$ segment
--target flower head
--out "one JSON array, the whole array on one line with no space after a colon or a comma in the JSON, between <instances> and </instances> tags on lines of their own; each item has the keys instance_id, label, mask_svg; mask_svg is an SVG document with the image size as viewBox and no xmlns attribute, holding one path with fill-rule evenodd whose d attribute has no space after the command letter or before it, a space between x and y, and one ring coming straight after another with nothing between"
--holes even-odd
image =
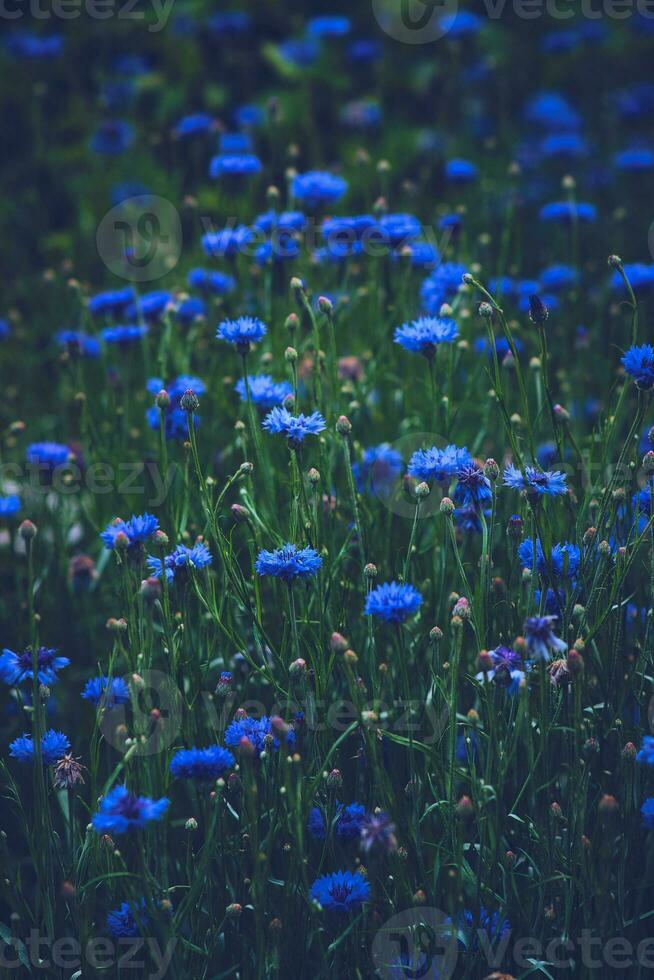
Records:
<instances>
[{"instance_id":1,"label":"flower head","mask_svg":"<svg viewBox=\"0 0 654 980\"><path fill-rule=\"evenodd\" d=\"M401 454L387 443L365 449L360 463L354 463L352 469L357 489L361 493L365 492L378 497L386 496L392 491L401 475L403 467L403 460Z\"/></svg>"},{"instance_id":2,"label":"flower head","mask_svg":"<svg viewBox=\"0 0 654 980\"><path fill-rule=\"evenodd\" d=\"M641 813L643 825L646 829L654 829L654 797L650 797L646 799L641 808Z\"/></svg>"},{"instance_id":3,"label":"flower head","mask_svg":"<svg viewBox=\"0 0 654 980\"><path fill-rule=\"evenodd\" d=\"M248 375L248 386L252 403L260 409L269 410L276 406L282 405L285 399L293 393L292 387L287 381L275 382L270 375L260 375L254 376ZM242 377L235 385L235 390L243 403L247 401L247 393L245 381Z\"/></svg>"},{"instance_id":4,"label":"flower head","mask_svg":"<svg viewBox=\"0 0 654 980\"><path fill-rule=\"evenodd\" d=\"M129 547L140 545L153 536L159 528L158 518L146 513L138 516L134 515L127 521L117 519L110 523L100 536L107 549L112 551L116 546L116 539L119 534L123 535L127 538Z\"/></svg>"},{"instance_id":5,"label":"flower head","mask_svg":"<svg viewBox=\"0 0 654 980\"><path fill-rule=\"evenodd\" d=\"M295 199L305 202L307 206L314 207L324 204L332 203L340 199L346 193L348 186L347 182L341 177L322 171L312 171L296 175L292 182L292 194Z\"/></svg>"},{"instance_id":6,"label":"flower head","mask_svg":"<svg viewBox=\"0 0 654 980\"><path fill-rule=\"evenodd\" d=\"M243 316L235 320L225 320L219 325L216 337L231 344L241 351L247 351L251 343L259 343L267 333L266 325L257 318Z\"/></svg>"},{"instance_id":7,"label":"flower head","mask_svg":"<svg viewBox=\"0 0 654 980\"><path fill-rule=\"evenodd\" d=\"M554 615L529 617L524 624L524 632L528 650L537 660L549 660L552 652L561 653L567 651L567 645L563 640L555 635L553 628L558 618Z\"/></svg>"},{"instance_id":8,"label":"flower head","mask_svg":"<svg viewBox=\"0 0 654 980\"><path fill-rule=\"evenodd\" d=\"M423 601L422 595L411 585L393 581L378 586L368 594L365 605L365 614L374 616L386 622L395 623L402 623L417 612Z\"/></svg>"},{"instance_id":9,"label":"flower head","mask_svg":"<svg viewBox=\"0 0 654 980\"><path fill-rule=\"evenodd\" d=\"M230 751L217 745L213 745L205 748L194 748L177 750L170 763L170 772L176 779L215 780L221 777L235 766L235 759Z\"/></svg>"},{"instance_id":10,"label":"flower head","mask_svg":"<svg viewBox=\"0 0 654 980\"><path fill-rule=\"evenodd\" d=\"M27 648L22 654L17 654L9 649L4 648L0 657L0 680L9 685L16 686L24 681L33 679L33 659L32 648ZM50 686L57 681L57 672L70 664L70 659L58 655L55 649L40 647L37 652L37 678L39 683Z\"/></svg>"},{"instance_id":11,"label":"flower head","mask_svg":"<svg viewBox=\"0 0 654 980\"><path fill-rule=\"evenodd\" d=\"M527 466L524 473L510 463L504 471L504 485L517 490L525 490L529 495L538 496L561 496L567 494L567 487L565 474L559 471L543 471Z\"/></svg>"},{"instance_id":12,"label":"flower head","mask_svg":"<svg viewBox=\"0 0 654 980\"><path fill-rule=\"evenodd\" d=\"M168 808L170 801L166 798L161 798L157 800L133 794L124 786L116 786L102 799L98 812L93 815L92 824L95 831L100 834L122 834L129 830L142 828L151 821L161 819Z\"/></svg>"},{"instance_id":13,"label":"flower head","mask_svg":"<svg viewBox=\"0 0 654 980\"><path fill-rule=\"evenodd\" d=\"M271 748L278 749L280 745L280 739L274 734L271 719L265 715L258 719L247 717L232 721L225 731L225 743L232 748L238 748L243 745L244 740L252 746L258 757L262 752ZM295 744L295 732L291 729L286 732L285 738L287 744L291 745Z\"/></svg>"},{"instance_id":14,"label":"flower head","mask_svg":"<svg viewBox=\"0 0 654 980\"><path fill-rule=\"evenodd\" d=\"M451 444L442 449L435 447L425 450L417 450L412 456L408 465L408 472L410 476L420 480L442 482L450 482L462 467L472 464L473 460L468 450Z\"/></svg>"},{"instance_id":15,"label":"flower head","mask_svg":"<svg viewBox=\"0 0 654 980\"><path fill-rule=\"evenodd\" d=\"M274 407L265 418L262 425L267 431L273 434L283 434L292 445L298 445L303 442L307 435L317 434L326 428L326 423L323 417L319 412L315 412L308 416L301 414L294 416L284 407Z\"/></svg>"},{"instance_id":16,"label":"flower head","mask_svg":"<svg viewBox=\"0 0 654 980\"><path fill-rule=\"evenodd\" d=\"M347 871L337 871L317 879L312 885L310 891L311 898L322 906L325 911L344 914L354 910L367 901L370 896L370 883L360 874Z\"/></svg>"},{"instance_id":17,"label":"flower head","mask_svg":"<svg viewBox=\"0 0 654 980\"><path fill-rule=\"evenodd\" d=\"M291 584L296 578L307 578L316 574L322 565L322 559L315 550L309 547L299 548L292 544L287 544L273 552L264 549L260 551L255 563L255 570L259 575L277 577Z\"/></svg>"},{"instance_id":18,"label":"flower head","mask_svg":"<svg viewBox=\"0 0 654 980\"><path fill-rule=\"evenodd\" d=\"M638 762L650 768L654 768L654 736L645 735L641 747L636 757Z\"/></svg>"},{"instance_id":19,"label":"flower head","mask_svg":"<svg viewBox=\"0 0 654 980\"><path fill-rule=\"evenodd\" d=\"M79 758L74 757L71 753L67 753L55 762L53 777L54 786L58 789L73 789L76 785L84 783L83 771L85 767L81 765Z\"/></svg>"},{"instance_id":20,"label":"flower head","mask_svg":"<svg viewBox=\"0 0 654 980\"><path fill-rule=\"evenodd\" d=\"M382 811L377 813L367 815L362 821L359 836L361 850L365 853L373 851L391 853L397 849L397 841L395 835L395 827L387 813Z\"/></svg>"},{"instance_id":21,"label":"flower head","mask_svg":"<svg viewBox=\"0 0 654 980\"><path fill-rule=\"evenodd\" d=\"M632 347L625 353L621 360L626 372L633 378L638 388L648 390L654 387L654 346L647 344Z\"/></svg>"},{"instance_id":22,"label":"flower head","mask_svg":"<svg viewBox=\"0 0 654 980\"><path fill-rule=\"evenodd\" d=\"M4 497L0 497L0 518L11 517L20 511L21 507L20 496L13 494Z\"/></svg>"},{"instance_id":23,"label":"flower head","mask_svg":"<svg viewBox=\"0 0 654 980\"><path fill-rule=\"evenodd\" d=\"M107 925L110 935L116 938L137 938L148 924L149 919L145 911L145 900L141 899L136 908L127 902L123 902L118 908L109 912L107 916Z\"/></svg>"},{"instance_id":24,"label":"flower head","mask_svg":"<svg viewBox=\"0 0 654 980\"><path fill-rule=\"evenodd\" d=\"M129 686L122 678L109 678L102 675L91 679L87 682L81 696L96 707L111 709L116 706L128 703L130 698Z\"/></svg>"},{"instance_id":25,"label":"flower head","mask_svg":"<svg viewBox=\"0 0 654 980\"><path fill-rule=\"evenodd\" d=\"M410 323L406 323L396 329L394 337L395 342L409 351L421 353L426 356L433 356L438 344L443 343L452 343L459 336L457 327L454 321L441 319L437 317L431 316L429 317L422 317Z\"/></svg>"},{"instance_id":26,"label":"flower head","mask_svg":"<svg viewBox=\"0 0 654 980\"><path fill-rule=\"evenodd\" d=\"M231 177L243 177L257 174L261 172L262 166L260 159L254 154L231 154L221 153L213 158L210 163L209 174L210 178Z\"/></svg>"},{"instance_id":27,"label":"flower head","mask_svg":"<svg viewBox=\"0 0 654 980\"><path fill-rule=\"evenodd\" d=\"M41 760L43 765L47 766L52 765L64 756L70 748L70 743L66 735L51 729L46 731L41 740ZM19 761L25 763L32 763L34 759L34 748L31 734L26 734L14 740L10 745L10 755Z\"/></svg>"},{"instance_id":28,"label":"flower head","mask_svg":"<svg viewBox=\"0 0 654 980\"><path fill-rule=\"evenodd\" d=\"M147 564L153 576L160 579L164 568L169 583L173 582L176 576L191 568L195 570L199 570L212 564L213 559L208 547L202 542L197 542L191 547L179 544L170 555L165 556L163 560L155 556L148 555Z\"/></svg>"},{"instance_id":29,"label":"flower head","mask_svg":"<svg viewBox=\"0 0 654 980\"><path fill-rule=\"evenodd\" d=\"M485 475L484 468L473 461L462 464L456 471L457 485L455 492L455 500L464 506L477 505L492 498L492 493L490 479Z\"/></svg>"},{"instance_id":30,"label":"flower head","mask_svg":"<svg viewBox=\"0 0 654 980\"><path fill-rule=\"evenodd\" d=\"M551 574L558 578L574 579L579 569L580 559L580 552L579 548L567 542L553 545L548 563L546 562L540 541L537 541L536 550L536 571L542 575ZM518 548L518 556L521 566L526 569L532 569L534 565L534 547L532 539L526 538Z\"/></svg>"},{"instance_id":31,"label":"flower head","mask_svg":"<svg viewBox=\"0 0 654 980\"><path fill-rule=\"evenodd\" d=\"M49 469L53 469L67 463L71 454L70 449L65 445L53 442L43 442L39 443L32 443L27 447L26 456L27 462L30 464L43 467Z\"/></svg>"}]
</instances>

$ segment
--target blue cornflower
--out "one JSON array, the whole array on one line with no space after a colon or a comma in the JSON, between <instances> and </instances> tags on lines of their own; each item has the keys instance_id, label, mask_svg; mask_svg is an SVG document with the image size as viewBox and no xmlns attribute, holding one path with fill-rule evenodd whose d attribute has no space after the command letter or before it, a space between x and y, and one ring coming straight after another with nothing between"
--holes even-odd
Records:
<instances>
[{"instance_id":1,"label":"blue cornflower","mask_svg":"<svg viewBox=\"0 0 654 980\"><path fill-rule=\"evenodd\" d=\"M632 497L632 508L636 517L641 525L647 521L642 520L652 516L652 495L654 487L654 483L651 479L648 485L636 492Z\"/></svg>"},{"instance_id":2,"label":"blue cornflower","mask_svg":"<svg viewBox=\"0 0 654 980\"><path fill-rule=\"evenodd\" d=\"M376 39L362 38L351 41L347 48L347 56L349 61L356 64L371 64L378 60L383 54L383 48L380 42Z\"/></svg>"},{"instance_id":3,"label":"blue cornflower","mask_svg":"<svg viewBox=\"0 0 654 980\"><path fill-rule=\"evenodd\" d=\"M541 221L550 223L571 224L575 221L582 223L592 223L596 221L597 215L597 210L594 205L582 202L563 201L565 202L553 202L546 205L541 208L539 215Z\"/></svg>"},{"instance_id":4,"label":"blue cornflower","mask_svg":"<svg viewBox=\"0 0 654 980\"><path fill-rule=\"evenodd\" d=\"M43 765L52 765L64 756L70 748L69 739L63 733L50 729L41 738L41 760ZM32 763L34 759L34 750L32 736L28 734L24 735L14 740L10 745L10 755L19 761L25 763Z\"/></svg>"},{"instance_id":5,"label":"blue cornflower","mask_svg":"<svg viewBox=\"0 0 654 980\"><path fill-rule=\"evenodd\" d=\"M502 363L508 358L512 358L512 352L508 340L504 337L496 337L494 346L499 362ZM486 354L489 358L493 358L493 350L488 339L484 337L476 340L474 346L475 351L480 354ZM523 343L518 339L514 337L514 343L516 351L520 354L523 349Z\"/></svg>"},{"instance_id":6,"label":"blue cornflower","mask_svg":"<svg viewBox=\"0 0 654 980\"><path fill-rule=\"evenodd\" d=\"M654 829L654 797L650 797L646 799L641 808L641 813L643 825L646 829Z\"/></svg>"},{"instance_id":7,"label":"blue cornflower","mask_svg":"<svg viewBox=\"0 0 654 980\"><path fill-rule=\"evenodd\" d=\"M233 228L228 227L219 231L206 233L201 240L202 247L207 255L211 257L225 257L232 258L245 251L252 241L253 233L247 226L239 225Z\"/></svg>"},{"instance_id":8,"label":"blue cornflower","mask_svg":"<svg viewBox=\"0 0 654 980\"><path fill-rule=\"evenodd\" d=\"M307 25L307 34L311 37L319 38L326 37L341 37L351 32L351 22L349 18L345 16L335 15L316 16L310 20Z\"/></svg>"},{"instance_id":9,"label":"blue cornflower","mask_svg":"<svg viewBox=\"0 0 654 980\"><path fill-rule=\"evenodd\" d=\"M235 281L232 276L222 272L199 268L194 268L188 274L187 281L189 286L210 294L222 296L234 290L236 286Z\"/></svg>"},{"instance_id":10,"label":"blue cornflower","mask_svg":"<svg viewBox=\"0 0 654 980\"><path fill-rule=\"evenodd\" d=\"M569 133L556 133L548 135L540 144L540 154L545 157L553 159L571 160L586 156L589 152L587 143L583 137L578 133L571 132Z\"/></svg>"},{"instance_id":11,"label":"blue cornflower","mask_svg":"<svg viewBox=\"0 0 654 980\"><path fill-rule=\"evenodd\" d=\"M485 936L480 946L484 949L499 942L511 932L511 926L508 920L498 912L491 912L482 906L479 910L479 914L475 915L472 911L466 910L462 912L458 919L459 928L468 936L467 948L475 951L479 949L480 943L479 932L485 932Z\"/></svg>"},{"instance_id":12,"label":"blue cornflower","mask_svg":"<svg viewBox=\"0 0 654 980\"><path fill-rule=\"evenodd\" d=\"M476 505L492 498L492 491L490 481L484 472L483 468L473 461L461 465L456 472L457 484L454 496L456 502L465 506Z\"/></svg>"},{"instance_id":13,"label":"blue cornflower","mask_svg":"<svg viewBox=\"0 0 654 980\"><path fill-rule=\"evenodd\" d=\"M4 497L0 497L0 519L10 517L19 512L21 508L20 496L13 494Z\"/></svg>"},{"instance_id":14,"label":"blue cornflower","mask_svg":"<svg viewBox=\"0 0 654 980\"><path fill-rule=\"evenodd\" d=\"M26 31L14 31L5 38L5 47L9 54L19 59L40 61L44 60L49 61L59 56L64 48L64 41L61 34L54 34L42 36Z\"/></svg>"},{"instance_id":15,"label":"blue cornflower","mask_svg":"<svg viewBox=\"0 0 654 980\"><path fill-rule=\"evenodd\" d=\"M637 346L632 346L621 359L626 372L634 379L638 388L649 391L654 385L654 346L647 344Z\"/></svg>"},{"instance_id":16,"label":"blue cornflower","mask_svg":"<svg viewBox=\"0 0 654 980\"><path fill-rule=\"evenodd\" d=\"M428 357L433 357L438 343L453 343L459 335L455 321L441 319L437 317L420 317L419 319L396 328L393 341L409 351L418 352Z\"/></svg>"},{"instance_id":17,"label":"blue cornflower","mask_svg":"<svg viewBox=\"0 0 654 980\"><path fill-rule=\"evenodd\" d=\"M292 182L292 193L293 197L306 203L310 208L323 204L333 203L343 197L349 187L344 178L322 171L311 171L306 173L296 175Z\"/></svg>"},{"instance_id":18,"label":"blue cornflower","mask_svg":"<svg viewBox=\"0 0 654 980\"><path fill-rule=\"evenodd\" d=\"M354 839L359 837L366 817L366 810L364 806L357 803L353 803L344 807L337 819L336 824L336 832L337 836L343 839Z\"/></svg>"},{"instance_id":19,"label":"blue cornflower","mask_svg":"<svg viewBox=\"0 0 654 980\"><path fill-rule=\"evenodd\" d=\"M471 11L461 10L442 16L439 23L440 33L453 39L469 37L479 32L484 27L484 19Z\"/></svg>"},{"instance_id":20,"label":"blue cornflower","mask_svg":"<svg viewBox=\"0 0 654 980\"><path fill-rule=\"evenodd\" d=\"M29 647L22 654L17 654L8 648L4 648L0 657L0 680L9 685L16 686L24 681L33 679L33 668L32 651ZM44 647L39 647L37 654L37 677L39 684L50 686L56 682L58 671L66 667L71 663L67 657L57 656L57 650Z\"/></svg>"},{"instance_id":21,"label":"blue cornflower","mask_svg":"<svg viewBox=\"0 0 654 980\"><path fill-rule=\"evenodd\" d=\"M189 325L201 318L205 318L207 314L207 306L205 302L198 297L189 297L180 303L174 312L175 319L184 325Z\"/></svg>"},{"instance_id":22,"label":"blue cornflower","mask_svg":"<svg viewBox=\"0 0 654 980\"><path fill-rule=\"evenodd\" d=\"M450 181L456 183L470 183L475 181L478 177L479 171L477 166L471 162L463 159L452 159L446 163L445 170L445 178Z\"/></svg>"},{"instance_id":23,"label":"blue cornflower","mask_svg":"<svg viewBox=\"0 0 654 980\"><path fill-rule=\"evenodd\" d=\"M366 810L363 805L356 803L345 806L337 801L335 806L336 814L333 824L337 836L343 839L354 839L359 837L366 818ZM310 835L316 839L322 840L326 839L326 828L323 812L317 807L313 807L310 812L307 828Z\"/></svg>"},{"instance_id":24,"label":"blue cornflower","mask_svg":"<svg viewBox=\"0 0 654 980\"><path fill-rule=\"evenodd\" d=\"M80 356L91 359L95 359L99 357L101 352L100 344L96 337L89 336L80 331L70 330L65 330L57 333L56 340L60 348L67 352L72 356Z\"/></svg>"},{"instance_id":25,"label":"blue cornflower","mask_svg":"<svg viewBox=\"0 0 654 980\"><path fill-rule=\"evenodd\" d=\"M209 114L203 113L196 113L184 116L177 122L172 131L173 135L177 138L183 138L192 137L198 135L205 135L215 127L215 120Z\"/></svg>"},{"instance_id":26,"label":"blue cornflower","mask_svg":"<svg viewBox=\"0 0 654 980\"><path fill-rule=\"evenodd\" d=\"M558 618L555 614L539 617L531 617L525 620L524 627L525 638L528 650L538 660L549 660L552 652L557 653L566 652L567 644L553 633L553 626Z\"/></svg>"},{"instance_id":27,"label":"blue cornflower","mask_svg":"<svg viewBox=\"0 0 654 980\"><path fill-rule=\"evenodd\" d=\"M298 445L303 442L307 435L314 435L326 429L326 423L320 412L315 412L308 416L301 414L294 416L285 408L275 406L268 414L262 423L263 428L272 434L283 434L292 445Z\"/></svg>"},{"instance_id":28,"label":"blue cornflower","mask_svg":"<svg viewBox=\"0 0 654 980\"><path fill-rule=\"evenodd\" d=\"M141 933L142 929L148 925L149 919L145 911L145 900L142 898L136 909L125 901L116 909L109 912L107 916L107 925L110 935L116 938L137 938Z\"/></svg>"},{"instance_id":29,"label":"blue cornflower","mask_svg":"<svg viewBox=\"0 0 654 980\"><path fill-rule=\"evenodd\" d=\"M558 264L547 267L540 275L539 281L543 290L550 291L555 293L563 291L576 285L579 280L579 273L574 267L563 264Z\"/></svg>"},{"instance_id":30,"label":"blue cornflower","mask_svg":"<svg viewBox=\"0 0 654 980\"><path fill-rule=\"evenodd\" d=\"M442 305L451 301L458 291L463 276L466 272L466 265L448 262L440 265L423 281L421 288L421 298L422 306L429 315L438 316Z\"/></svg>"},{"instance_id":31,"label":"blue cornflower","mask_svg":"<svg viewBox=\"0 0 654 980\"><path fill-rule=\"evenodd\" d=\"M477 505L471 504L467 504L454 510L454 518L456 525L464 531L468 532L481 533L483 529L481 518L481 510ZM484 519L487 521L491 518L491 510L483 510Z\"/></svg>"},{"instance_id":32,"label":"blue cornflower","mask_svg":"<svg viewBox=\"0 0 654 980\"><path fill-rule=\"evenodd\" d=\"M423 597L411 584L393 582L380 584L367 595L365 606L365 615L371 615L390 623L402 623L409 617L415 614L423 603Z\"/></svg>"},{"instance_id":33,"label":"blue cornflower","mask_svg":"<svg viewBox=\"0 0 654 980\"><path fill-rule=\"evenodd\" d=\"M395 487L403 469L403 460L401 454L387 443L383 443L377 446L370 447L364 451L361 462L353 464L352 469L357 489L361 493L366 493L380 497L387 496Z\"/></svg>"},{"instance_id":34,"label":"blue cornflower","mask_svg":"<svg viewBox=\"0 0 654 980\"><path fill-rule=\"evenodd\" d=\"M450 482L454 477L457 471L473 462L471 455L467 449L450 444L443 449L435 447L425 450L418 450L413 453L408 465L408 472L410 476L423 481Z\"/></svg>"},{"instance_id":35,"label":"blue cornflower","mask_svg":"<svg viewBox=\"0 0 654 980\"><path fill-rule=\"evenodd\" d=\"M283 42L278 45L278 51L284 61L298 68L304 68L309 67L315 63L319 56L320 52L320 47L316 40L308 38L300 39L289 39Z\"/></svg>"},{"instance_id":36,"label":"blue cornflower","mask_svg":"<svg viewBox=\"0 0 654 980\"><path fill-rule=\"evenodd\" d=\"M247 352L251 343L259 343L267 333L266 325L257 318L243 316L235 320L224 320L219 326L216 334L217 338L232 344L241 352Z\"/></svg>"},{"instance_id":37,"label":"blue cornflower","mask_svg":"<svg viewBox=\"0 0 654 980\"><path fill-rule=\"evenodd\" d=\"M54 469L67 463L71 454L70 449L65 445L53 442L42 442L40 443L33 443L28 446L26 452L26 459L29 464L50 469Z\"/></svg>"},{"instance_id":38,"label":"blue cornflower","mask_svg":"<svg viewBox=\"0 0 654 980\"><path fill-rule=\"evenodd\" d=\"M206 393L206 386L202 380L194 376L180 375L165 387L170 400L169 404L164 411L164 423L166 440L182 440L188 438L188 413L180 407L180 401L185 392L190 390L199 397ZM161 418L161 409L155 404L146 411L146 417L149 427L155 431L159 430ZM165 389L161 378L150 378L146 386L148 391L155 396ZM197 428L200 420L196 413L193 413L193 424Z\"/></svg>"},{"instance_id":39,"label":"blue cornflower","mask_svg":"<svg viewBox=\"0 0 654 980\"><path fill-rule=\"evenodd\" d=\"M248 384L252 403L259 408L267 411L276 406L282 405L285 399L294 393L292 387L287 381L275 382L270 375L260 375L256 376L248 375ZM244 403L247 399L246 387L244 379L239 379L235 386L235 390Z\"/></svg>"},{"instance_id":40,"label":"blue cornflower","mask_svg":"<svg viewBox=\"0 0 654 980\"><path fill-rule=\"evenodd\" d=\"M579 570L580 560L580 552L579 548L567 542L553 545L550 556L549 563L546 562L540 541L537 541L536 554L536 571L542 575L551 574L558 578L563 577L573 579ZM518 548L518 556L521 566L526 569L532 569L534 556L533 540L529 538L523 541Z\"/></svg>"},{"instance_id":41,"label":"blue cornflower","mask_svg":"<svg viewBox=\"0 0 654 980\"><path fill-rule=\"evenodd\" d=\"M123 120L104 120L97 128L91 139L90 146L93 151L99 154L112 156L122 153L133 143L135 136L133 128L129 123Z\"/></svg>"},{"instance_id":42,"label":"blue cornflower","mask_svg":"<svg viewBox=\"0 0 654 980\"><path fill-rule=\"evenodd\" d=\"M138 342L147 334L148 330L147 326L143 325L121 325L103 329L102 336L105 343L109 345L116 345L123 348Z\"/></svg>"},{"instance_id":43,"label":"blue cornflower","mask_svg":"<svg viewBox=\"0 0 654 980\"><path fill-rule=\"evenodd\" d=\"M636 757L638 762L651 768L654 768L654 736L645 735L641 747Z\"/></svg>"},{"instance_id":44,"label":"blue cornflower","mask_svg":"<svg viewBox=\"0 0 654 980\"><path fill-rule=\"evenodd\" d=\"M236 126L248 129L252 129L262 125L265 120L266 116L265 112L261 106L254 104L246 104L236 108L233 115L233 120Z\"/></svg>"},{"instance_id":45,"label":"blue cornflower","mask_svg":"<svg viewBox=\"0 0 654 980\"><path fill-rule=\"evenodd\" d=\"M581 124L581 118L578 112L564 96L555 91L542 91L531 97L526 106L525 113L526 120L533 125L554 131L577 130Z\"/></svg>"},{"instance_id":46,"label":"blue cornflower","mask_svg":"<svg viewBox=\"0 0 654 980\"><path fill-rule=\"evenodd\" d=\"M258 757L262 752L271 748L278 749L280 745L280 739L273 732L271 720L266 715L258 719L248 717L232 721L226 729L224 739L227 746L237 749L244 738L254 749ZM286 732L285 739L287 745L293 745L295 741L295 732L291 729Z\"/></svg>"},{"instance_id":47,"label":"blue cornflower","mask_svg":"<svg viewBox=\"0 0 654 980\"><path fill-rule=\"evenodd\" d=\"M111 522L100 536L107 549L111 550L115 548L117 534L124 534L127 538L130 547L143 543L159 529L158 519L152 515L146 513L138 516L133 515L127 522L119 518Z\"/></svg>"},{"instance_id":48,"label":"blue cornflower","mask_svg":"<svg viewBox=\"0 0 654 980\"><path fill-rule=\"evenodd\" d=\"M5 340L10 336L11 332L11 328L9 323L5 318L0 318L0 340Z\"/></svg>"},{"instance_id":49,"label":"blue cornflower","mask_svg":"<svg viewBox=\"0 0 654 980\"><path fill-rule=\"evenodd\" d=\"M162 568L165 568L167 582L172 583L177 575L189 568L199 570L212 564L212 556L206 544L197 541L191 548L181 544L176 547L173 552L162 559L151 555L147 556L147 563L152 575L157 578L161 578Z\"/></svg>"},{"instance_id":50,"label":"blue cornflower","mask_svg":"<svg viewBox=\"0 0 654 980\"><path fill-rule=\"evenodd\" d=\"M322 565L322 559L315 550L309 547L299 548L292 544L287 544L275 551L261 550L255 562L255 570L259 575L277 577L290 584L297 578L307 578L317 574Z\"/></svg>"},{"instance_id":51,"label":"blue cornflower","mask_svg":"<svg viewBox=\"0 0 654 980\"><path fill-rule=\"evenodd\" d=\"M217 745L213 745L205 748L194 748L177 750L170 763L170 771L174 777L178 779L215 780L221 777L235 765L235 759L231 752Z\"/></svg>"},{"instance_id":52,"label":"blue cornflower","mask_svg":"<svg viewBox=\"0 0 654 980\"><path fill-rule=\"evenodd\" d=\"M96 316L117 315L123 312L128 306L134 302L135 296L134 291L131 286L120 290L106 291L95 295L89 298L88 303L88 309L91 314Z\"/></svg>"},{"instance_id":53,"label":"blue cornflower","mask_svg":"<svg viewBox=\"0 0 654 980\"><path fill-rule=\"evenodd\" d=\"M567 493L566 475L559 471L541 471L529 466L525 467L525 475L515 466L509 463L504 472L504 485L517 490L526 490L528 494L533 495L561 496Z\"/></svg>"},{"instance_id":54,"label":"blue cornflower","mask_svg":"<svg viewBox=\"0 0 654 980\"><path fill-rule=\"evenodd\" d=\"M614 157L614 164L617 169L630 173L635 173L648 171L654 168L654 150L644 147L633 147L620 152Z\"/></svg>"},{"instance_id":55,"label":"blue cornflower","mask_svg":"<svg viewBox=\"0 0 654 980\"><path fill-rule=\"evenodd\" d=\"M219 140L219 148L223 153L236 154L247 153L251 151L253 145L251 136L247 133L243 132L235 132L231 133L221 133Z\"/></svg>"},{"instance_id":56,"label":"blue cornflower","mask_svg":"<svg viewBox=\"0 0 654 980\"><path fill-rule=\"evenodd\" d=\"M388 242L393 248L397 249L404 245L408 245L422 234L422 226L418 218L411 214L405 213L392 213L381 216L378 223L380 239L384 243Z\"/></svg>"},{"instance_id":57,"label":"blue cornflower","mask_svg":"<svg viewBox=\"0 0 654 980\"><path fill-rule=\"evenodd\" d=\"M360 874L347 871L337 871L317 879L312 885L310 891L311 898L321 906L327 912L349 913L370 899L370 883Z\"/></svg>"},{"instance_id":58,"label":"blue cornflower","mask_svg":"<svg viewBox=\"0 0 654 980\"><path fill-rule=\"evenodd\" d=\"M166 797L155 800L147 797L134 795L124 786L116 786L102 799L98 812L93 815L92 824L95 831L100 834L121 834L132 829L143 828L148 822L161 819L168 808L170 802Z\"/></svg>"},{"instance_id":59,"label":"blue cornflower","mask_svg":"<svg viewBox=\"0 0 654 980\"><path fill-rule=\"evenodd\" d=\"M638 297L650 294L654 288L654 264L636 263L632 264L624 264L623 269L624 273L630 283L634 293ZM620 272L616 269L613 274L610 284L612 290L626 296L627 292L626 286Z\"/></svg>"},{"instance_id":60,"label":"blue cornflower","mask_svg":"<svg viewBox=\"0 0 654 980\"><path fill-rule=\"evenodd\" d=\"M137 299L126 311L127 318L132 319L136 319L140 313L143 319L149 323L156 323L166 311L168 307L175 303L175 298L172 292L163 290L157 290L144 294Z\"/></svg>"},{"instance_id":61,"label":"blue cornflower","mask_svg":"<svg viewBox=\"0 0 654 980\"><path fill-rule=\"evenodd\" d=\"M109 678L102 675L91 679L87 682L82 693L81 697L97 707L110 709L129 702L130 694L128 684L121 678Z\"/></svg>"},{"instance_id":62,"label":"blue cornflower","mask_svg":"<svg viewBox=\"0 0 654 980\"><path fill-rule=\"evenodd\" d=\"M495 683L512 695L516 694L525 681L526 676L520 656L508 647L500 646L493 650L488 652L493 665L489 671L481 671L476 674L476 680L483 682L487 681Z\"/></svg>"},{"instance_id":63,"label":"blue cornflower","mask_svg":"<svg viewBox=\"0 0 654 980\"><path fill-rule=\"evenodd\" d=\"M262 166L260 159L255 154L219 154L212 159L210 163L209 174L210 178L231 177L242 177L255 175L261 172Z\"/></svg>"}]
</instances>

